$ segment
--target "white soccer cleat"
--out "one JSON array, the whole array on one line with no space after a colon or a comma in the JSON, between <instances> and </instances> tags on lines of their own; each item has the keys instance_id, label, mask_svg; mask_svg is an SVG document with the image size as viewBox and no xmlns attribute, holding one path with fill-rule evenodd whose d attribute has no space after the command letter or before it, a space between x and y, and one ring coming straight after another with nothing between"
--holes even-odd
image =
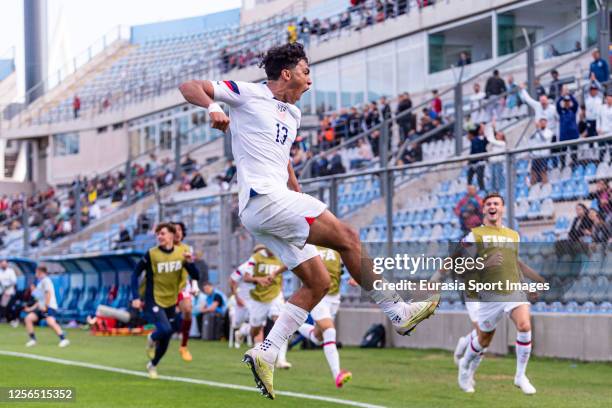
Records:
<instances>
[{"instance_id":1,"label":"white soccer cleat","mask_svg":"<svg viewBox=\"0 0 612 408\"><path fill-rule=\"evenodd\" d=\"M68 339L64 339L60 341L58 345L60 348L64 348L70 345L70 341Z\"/></svg>"},{"instance_id":2,"label":"white soccer cleat","mask_svg":"<svg viewBox=\"0 0 612 408\"><path fill-rule=\"evenodd\" d=\"M239 349L244 341L245 340L245 336L241 333L239 329L238 328L235 332L234 337L234 345L236 349Z\"/></svg>"},{"instance_id":3,"label":"white soccer cleat","mask_svg":"<svg viewBox=\"0 0 612 408\"><path fill-rule=\"evenodd\" d=\"M514 381L514 385L519 388L520 388L523 393L527 395L532 395L536 393L536 391L535 387L531 384L529 380L526 376L521 376L523 377L515 377Z\"/></svg>"},{"instance_id":4,"label":"white soccer cleat","mask_svg":"<svg viewBox=\"0 0 612 408\"><path fill-rule=\"evenodd\" d=\"M16 319L10 322L10 326L13 328L18 328L19 326L19 320Z\"/></svg>"},{"instance_id":5,"label":"white soccer cleat","mask_svg":"<svg viewBox=\"0 0 612 408\"><path fill-rule=\"evenodd\" d=\"M31 339L25 344L25 347L32 347L36 345L38 341Z\"/></svg>"},{"instance_id":6,"label":"white soccer cleat","mask_svg":"<svg viewBox=\"0 0 612 408\"><path fill-rule=\"evenodd\" d=\"M277 360L275 366L276 368L283 369L290 369L292 366L293 365L289 362L285 360L283 361Z\"/></svg>"},{"instance_id":7,"label":"white soccer cleat","mask_svg":"<svg viewBox=\"0 0 612 408\"><path fill-rule=\"evenodd\" d=\"M153 365L152 362L148 362L146 366L147 371L150 379L157 379L158 377L156 366Z\"/></svg>"},{"instance_id":8,"label":"white soccer cleat","mask_svg":"<svg viewBox=\"0 0 612 408\"><path fill-rule=\"evenodd\" d=\"M415 329L418 324L432 315L439 304L440 300L440 295L436 294L425 300L418 302L398 302L396 305L395 316L390 319L397 333L401 335L408 335Z\"/></svg>"},{"instance_id":9,"label":"white soccer cleat","mask_svg":"<svg viewBox=\"0 0 612 408\"><path fill-rule=\"evenodd\" d=\"M475 393L473 378L470 372L469 367L465 362L464 358L459 360L458 369L458 382L459 386L464 392L469 393Z\"/></svg>"},{"instance_id":10,"label":"white soccer cleat","mask_svg":"<svg viewBox=\"0 0 612 408\"><path fill-rule=\"evenodd\" d=\"M467 347L469 343L469 340L465 338L467 337L465 336L461 337L460 337L457 343L456 347L454 351L454 359L455 365L459 365L460 360L464 354Z\"/></svg>"}]
</instances>

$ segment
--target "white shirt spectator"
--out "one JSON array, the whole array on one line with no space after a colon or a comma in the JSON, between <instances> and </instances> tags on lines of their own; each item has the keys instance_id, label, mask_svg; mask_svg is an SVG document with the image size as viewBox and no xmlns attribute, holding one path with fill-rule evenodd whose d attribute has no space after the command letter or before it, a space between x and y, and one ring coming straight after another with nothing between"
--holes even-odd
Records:
<instances>
[{"instance_id":1,"label":"white shirt spectator","mask_svg":"<svg viewBox=\"0 0 612 408\"><path fill-rule=\"evenodd\" d=\"M473 123L487 122L486 113L483 108L484 100L486 98L486 94L481 91L470 96L469 101L470 99L470 109L474 110L471 114L471 119Z\"/></svg>"},{"instance_id":2,"label":"white shirt spectator","mask_svg":"<svg viewBox=\"0 0 612 408\"><path fill-rule=\"evenodd\" d=\"M493 126L491 124L487 124L485 128L485 136L488 142L488 151L491 153L502 153L506 151L506 140L498 140L495 138ZM489 158L489 162L500 162L506 159L502 154L498 156L494 156Z\"/></svg>"},{"instance_id":3,"label":"white shirt spectator","mask_svg":"<svg viewBox=\"0 0 612 408\"><path fill-rule=\"evenodd\" d=\"M600 109L602 105L602 97L599 93L594 97L589 93L587 93L584 99L586 119L588 121L596 121L598 117Z\"/></svg>"},{"instance_id":4,"label":"white shirt spectator","mask_svg":"<svg viewBox=\"0 0 612 408\"><path fill-rule=\"evenodd\" d=\"M598 132L602 135L606 135L612 133L612 106L607 104L608 103L603 103L600 107L598 116L597 121L597 128Z\"/></svg>"},{"instance_id":5,"label":"white shirt spectator","mask_svg":"<svg viewBox=\"0 0 612 408\"><path fill-rule=\"evenodd\" d=\"M89 213L91 219L96 220L94 219L99 219L101 216L101 210L99 204L96 202L95 202L90 206Z\"/></svg>"},{"instance_id":6,"label":"white shirt spectator","mask_svg":"<svg viewBox=\"0 0 612 408\"><path fill-rule=\"evenodd\" d=\"M0 295L11 296L15 294L15 290L17 279L15 271L12 268L8 267L4 269L0 268Z\"/></svg>"},{"instance_id":7,"label":"white shirt spectator","mask_svg":"<svg viewBox=\"0 0 612 408\"><path fill-rule=\"evenodd\" d=\"M53 309L57 309L58 307L53 283L50 278L46 276L39 282L36 287L35 296L37 299L40 307L47 307ZM45 304L45 299L48 292L50 296L48 304Z\"/></svg>"},{"instance_id":8,"label":"white shirt spectator","mask_svg":"<svg viewBox=\"0 0 612 408\"><path fill-rule=\"evenodd\" d=\"M553 135L552 131L548 127L545 129L536 129L535 133L529 137L528 142L528 147L537 147L545 145L549 145L552 141ZM550 154L550 149L539 149L531 152L531 157L548 157Z\"/></svg>"},{"instance_id":9,"label":"white shirt spectator","mask_svg":"<svg viewBox=\"0 0 612 408\"><path fill-rule=\"evenodd\" d=\"M371 146L368 142L363 142L359 148L358 153L360 159L368 160L372 160L373 156L373 152Z\"/></svg>"},{"instance_id":10,"label":"white shirt spectator","mask_svg":"<svg viewBox=\"0 0 612 408\"><path fill-rule=\"evenodd\" d=\"M549 103L545 110L539 101L537 101L530 97L526 89L522 89L520 93L521 99L532 108L534 109L535 113L535 117L536 123L541 117L545 117L547 120L547 126L551 131L553 135L557 135L558 123L558 117L557 113L556 108L553 103Z\"/></svg>"}]
</instances>

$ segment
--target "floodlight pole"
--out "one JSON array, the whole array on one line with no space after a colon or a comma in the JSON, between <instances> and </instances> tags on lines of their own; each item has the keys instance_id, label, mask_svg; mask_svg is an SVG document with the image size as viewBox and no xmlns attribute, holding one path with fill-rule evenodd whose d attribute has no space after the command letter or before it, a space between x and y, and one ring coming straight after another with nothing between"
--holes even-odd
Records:
<instances>
[{"instance_id":1,"label":"floodlight pole","mask_svg":"<svg viewBox=\"0 0 612 408\"><path fill-rule=\"evenodd\" d=\"M455 156L461 156L463 149L463 85L462 80L464 69L461 65L458 77L457 76L454 92L454 106L455 104L454 120L455 151Z\"/></svg>"},{"instance_id":2,"label":"floodlight pole","mask_svg":"<svg viewBox=\"0 0 612 408\"><path fill-rule=\"evenodd\" d=\"M598 24L599 28L599 37L598 46L601 56L604 60L608 61L609 49L609 37L610 33L609 16L609 7L608 2L608 0L600 1L600 7Z\"/></svg>"}]
</instances>

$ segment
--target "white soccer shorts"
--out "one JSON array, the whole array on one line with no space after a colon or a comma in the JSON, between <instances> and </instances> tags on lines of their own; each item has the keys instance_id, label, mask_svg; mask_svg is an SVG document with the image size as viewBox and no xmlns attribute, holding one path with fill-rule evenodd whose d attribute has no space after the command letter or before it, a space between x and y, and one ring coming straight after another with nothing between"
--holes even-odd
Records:
<instances>
[{"instance_id":1,"label":"white soccer shorts","mask_svg":"<svg viewBox=\"0 0 612 408\"><path fill-rule=\"evenodd\" d=\"M290 271L307 260L319 255L315 246L306 243L311 225L315 218L322 214L328 206L310 195L287 190L281 190L270 194L260 195L250 198L240 217L243 224L258 242L263 244L282 260Z\"/></svg>"},{"instance_id":2,"label":"white soccer shorts","mask_svg":"<svg viewBox=\"0 0 612 408\"><path fill-rule=\"evenodd\" d=\"M504 314L510 314L516 307L523 305L530 305L530 302L522 301L514 302L516 301L500 302L490 301L488 302L479 302L478 317L478 321L477 319L479 329L484 332L490 332L494 330L499 321L503 318Z\"/></svg>"},{"instance_id":3,"label":"white soccer shorts","mask_svg":"<svg viewBox=\"0 0 612 408\"><path fill-rule=\"evenodd\" d=\"M477 323L478 321L478 314L480 302L476 300L467 300L466 298L465 304L466 310L467 308L468 315L471 321Z\"/></svg>"},{"instance_id":4,"label":"white soccer shorts","mask_svg":"<svg viewBox=\"0 0 612 408\"><path fill-rule=\"evenodd\" d=\"M248 301L249 317L249 324L253 327L257 327L264 326L267 318L272 318L279 315L285 302L282 293L278 293L280 294L270 302L262 302L251 299Z\"/></svg>"},{"instance_id":5,"label":"white soccer shorts","mask_svg":"<svg viewBox=\"0 0 612 408\"><path fill-rule=\"evenodd\" d=\"M341 301L339 293L334 295L328 295L324 296L322 300L312 309L310 313L314 321L319 321L325 319L334 319L338 311Z\"/></svg>"}]
</instances>

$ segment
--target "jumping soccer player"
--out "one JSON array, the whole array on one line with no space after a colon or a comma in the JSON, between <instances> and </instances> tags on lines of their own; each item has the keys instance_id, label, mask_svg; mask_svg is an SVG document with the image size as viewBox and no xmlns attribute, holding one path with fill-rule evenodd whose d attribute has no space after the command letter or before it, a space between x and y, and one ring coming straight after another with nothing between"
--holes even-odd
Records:
<instances>
[{"instance_id":1,"label":"jumping soccer player","mask_svg":"<svg viewBox=\"0 0 612 408\"><path fill-rule=\"evenodd\" d=\"M181 340L179 351L182 359L187 362L192 361L192 356L187 347L192 320L192 312L193 306L191 298L199 293L199 286L198 284L199 272L193 263L193 251L191 246L182 242L186 236L186 228L183 222L173 222L176 232L174 239L174 246L185 255L185 259L192 264L191 270L194 276L189 276L192 280L187 279L187 274L183 274L184 283L180 283L185 288L179 293L178 300L178 306L182 317L180 326Z\"/></svg>"},{"instance_id":2,"label":"jumping soccer player","mask_svg":"<svg viewBox=\"0 0 612 408\"><path fill-rule=\"evenodd\" d=\"M26 331L30 339L26 344L26 347L33 347L38 343L34 331L34 324L39 321L44 319L50 328L51 327L60 339L58 346L61 348L67 347L70 343L62 329L55 319L58 308L53 281L48 277L48 272L46 266L38 266L35 271L35 276L37 280L36 288L33 292L33 296L37 301L34 305L24 308L24 311L28 313L25 319L25 323Z\"/></svg>"},{"instance_id":3,"label":"jumping soccer player","mask_svg":"<svg viewBox=\"0 0 612 408\"><path fill-rule=\"evenodd\" d=\"M400 334L408 334L419 323L433 313L439 302L439 296L420 302L405 303L394 290L389 290L384 281L380 283L385 290L374 290L373 281L381 281L381 277L373 273L372 261L362 249L358 234L346 224L338 220L321 201L302 193L290 161L290 150L300 125L301 111L294 105L311 86L310 69L302 44L296 43L270 48L259 65L265 69L268 82L254 83L226 81L193 80L181 84L180 90L188 102L208 109L212 127L222 131L231 130L233 156L236 162L239 193L239 215L243 224L258 242L262 243L280 257L283 263L301 279L302 285L291 297L263 343L245 353L245 362L250 366L257 385L265 396L274 399L273 380L274 364L281 348L292 334L305 322L309 312L326 294L330 285L330 277L314 245L320 245L338 251L350 274L383 310ZM213 101L225 102L230 108L231 122L218 104Z\"/></svg>"},{"instance_id":4,"label":"jumping soccer player","mask_svg":"<svg viewBox=\"0 0 612 408\"><path fill-rule=\"evenodd\" d=\"M531 351L530 305L523 292L502 289L498 291L479 292L478 322L477 336L471 338L469 345L459 363L458 384L464 392L474 392L474 374L488 345L492 342L497 323L503 318L504 313L509 314L517 329L516 351L517 363L514 384L526 394L535 394L536 390L525 375L527 365ZM505 209L503 197L496 193L489 193L483 202L484 221L482 226L474 228L462 241L471 247L466 249L485 259L485 269L479 273L479 281L483 283L511 282L519 284L524 276L543 282L543 278L520 260L518 254L520 238L518 232L503 226L502 221Z\"/></svg>"},{"instance_id":5,"label":"jumping soccer player","mask_svg":"<svg viewBox=\"0 0 612 408\"><path fill-rule=\"evenodd\" d=\"M244 282L256 284L254 288L249 292L250 298L248 302L249 316L249 324L251 328L251 336L256 346L263 342L263 330L268 318L274 321L278 319L285 302L282 291L282 273L287 270L280 259L261 243L254 248L254 253L250 258L247 265L250 269L245 271ZM289 369L292 365L286 360L287 341L280 348L275 364L277 368Z\"/></svg>"},{"instance_id":6,"label":"jumping soccer player","mask_svg":"<svg viewBox=\"0 0 612 408\"><path fill-rule=\"evenodd\" d=\"M132 275L131 284L133 300L131 305L138 310L144 306L145 318L156 326L156 330L147 337L147 354L150 360L146 367L151 379L157 378L157 365L167 350L172 335L178 328L178 320L176 314L176 303L178 295L182 288L181 284L184 280L184 269L188 270L190 275L194 274L190 253L185 253L183 249L174 245L176 230L172 223L159 223L155 229L158 245L148 250L136 266ZM142 289L139 284L139 278L144 271L144 284Z\"/></svg>"},{"instance_id":7,"label":"jumping soccer player","mask_svg":"<svg viewBox=\"0 0 612 408\"><path fill-rule=\"evenodd\" d=\"M343 267L339 252L327 248L317 247L317 248L331 279L331 283L329 291L317 305L311 310L310 314L315 322L315 326L305 323L299 328L300 334L315 344L323 346L323 350L332 374L333 379L337 388L341 388L345 384L352 379L352 373L348 371L340 369L340 363L339 354L336 345L336 332L334 320L340 305L340 279Z\"/></svg>"}]
</instances>

